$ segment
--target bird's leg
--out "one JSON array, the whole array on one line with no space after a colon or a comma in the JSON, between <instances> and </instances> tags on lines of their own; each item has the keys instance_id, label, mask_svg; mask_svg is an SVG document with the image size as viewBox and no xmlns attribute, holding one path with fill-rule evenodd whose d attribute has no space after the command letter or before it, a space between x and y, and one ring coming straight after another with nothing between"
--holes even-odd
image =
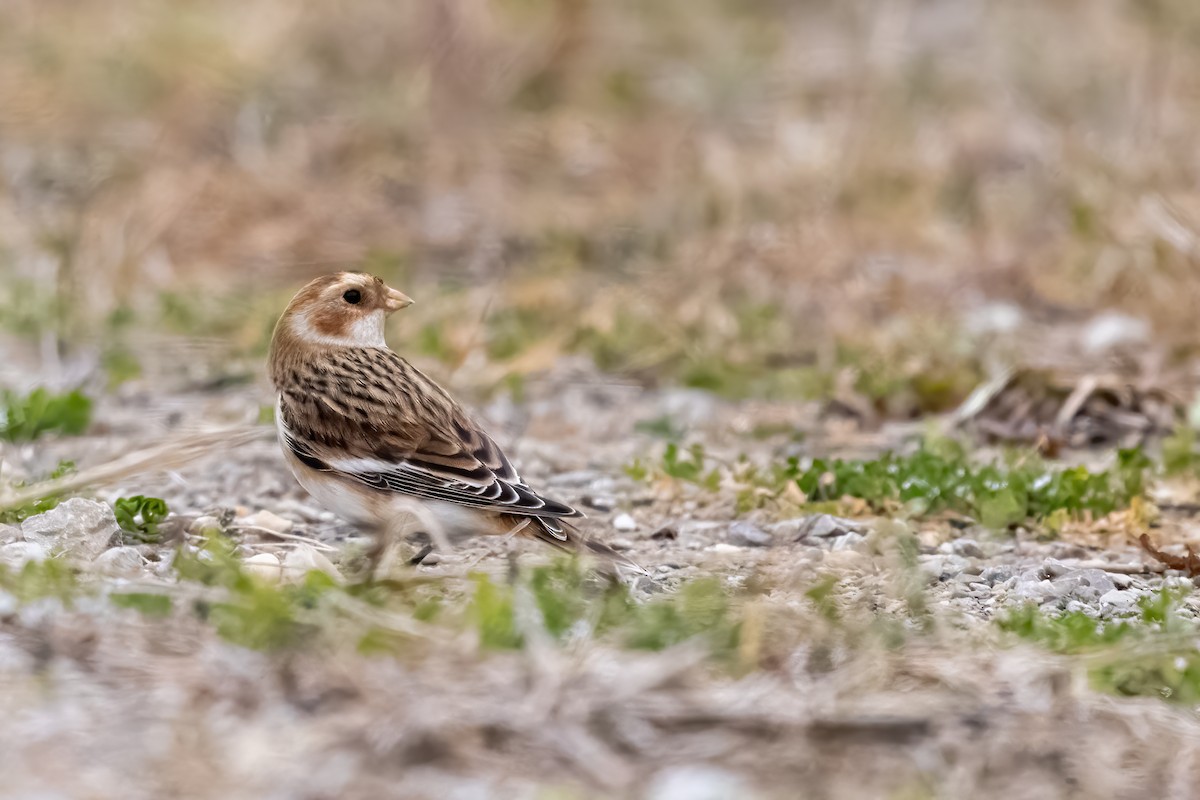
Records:
<instances>
[{"instance_id":1,"label":"bird's leg","mask_svg":"<svg viewBox=\"0 0 1200 800\"><path fill-rule=\"evenodd\" d=\"M369 572L368 577L373 581L381 572L385 577L391 570L393 559L387 558L392 552L394 544L415 528L427 534L432 541L421 549L416 556L409 560L410 565L419 564L436 547L444 552L449 552L450 548L449 540L439 522L424 505L414 502L404 503L404 508L377 532L374 543L367 555Z\"/></svg>"},{"instance_id":2,"label":"bird's leg","mask_svg":"<svg viewBox=\"0 0 1200 800\"><path fill-rule=\"evenodd\" d=\"M418 552L417 554L410 559L409 563L414 566L420 565L428 555L432 553L434 549L433 545L427 542Z\"/></svg>"}]
</instances>

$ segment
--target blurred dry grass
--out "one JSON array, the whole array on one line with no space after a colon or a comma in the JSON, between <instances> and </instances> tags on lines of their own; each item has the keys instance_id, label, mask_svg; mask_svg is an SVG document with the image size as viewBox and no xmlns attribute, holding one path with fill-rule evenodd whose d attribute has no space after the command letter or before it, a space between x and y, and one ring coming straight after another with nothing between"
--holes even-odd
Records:
<instances>
[{"instance_id":1,"label":"blurred dry grass","mask_svg":"<svg viewBox=\"0 0 1200 800\"><path fill-rule=\"evenodd\" d=\"M150 317L153 326L259 348L282 299L308 275L343 267L373 269L403 283L422 303L402 322L412 348L448 364L500 362L503 372L539 370L563 351L582 350L606 369L750 394L831 392L805 372L779 378L780 368L840 364L838 352L882 334L903 344L883 346L879 361L904 363L908 349L943 350L954 365L961 313L989 301L1011 302L1052 321L1110 307L1145 316L1179 355L1192 351L1192 312L1200 298L1200 193L1194 134L1200 115L1200 8L1186 0L1078 0L1058 3L919 0L812 2L697 0L440 0L428 3L141 0L135 3L9 1L0 10L0 255L5 319L21 330L51 328L65 341L112 328L113 318ZM982 367L951 367L942 391L959 399Z\"/></svg>"}]
</instances>

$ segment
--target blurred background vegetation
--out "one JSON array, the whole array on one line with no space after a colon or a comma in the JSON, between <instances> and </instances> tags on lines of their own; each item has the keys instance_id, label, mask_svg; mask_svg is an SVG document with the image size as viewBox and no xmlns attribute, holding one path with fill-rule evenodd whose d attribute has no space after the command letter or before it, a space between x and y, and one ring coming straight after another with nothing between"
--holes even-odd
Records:
<instances>
[{"instance_id":1,"label":"blurred background vegetation","mask_svg":"<svg viewBox=\"0 0 1200 800\"><path fill-rule=\"evenodd\" d=\"M341 268L372 270L419 301L391 324L393 346L476 396L520 387L521 379L565 364L648 385L688 385L739 398L852 398L886 418L950 409L1000 364L1059 362L1188 375L1197 340L1192 325L1200 297L1200 5L1188 0L753 0L429 0L313 0L6 0L0 13L0 385L48 377L64 384L235 380L256 377L276 314L304 279Z\"/></svg>"}]
</instances>

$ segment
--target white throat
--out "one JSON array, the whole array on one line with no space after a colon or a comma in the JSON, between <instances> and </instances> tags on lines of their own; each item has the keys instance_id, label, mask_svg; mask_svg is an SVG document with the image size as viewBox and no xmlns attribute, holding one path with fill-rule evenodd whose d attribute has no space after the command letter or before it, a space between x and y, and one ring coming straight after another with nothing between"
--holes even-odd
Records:
<instances>
[{"instance_id":1,"label":"white throat","mask_svg":"<svg viewBox=\"0 0 1200 800\"><path fill-rule=\"evenodd\" d=\"M387 348L384 336L386 313L382 310L378 310L362 317L353 323L344 336L333 336L318 332L312 325L307 313L293 315L292 323L293 331L298 338L307 343L314 344L356 347Z\"/></svg>"}]
</instances>

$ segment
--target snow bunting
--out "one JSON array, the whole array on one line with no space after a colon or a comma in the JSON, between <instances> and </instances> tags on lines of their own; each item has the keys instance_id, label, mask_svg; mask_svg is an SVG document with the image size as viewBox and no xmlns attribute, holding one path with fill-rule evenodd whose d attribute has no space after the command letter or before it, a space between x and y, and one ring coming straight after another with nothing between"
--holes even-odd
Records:
<instances>
[{"instance_id":1,"label":"snow bunting","mask_svg":"<svg viewBox=\"0 0 1200 800\"><path fill-rule=\"evenodd\" d=\"M387 347L384 337L385 318L414 301L367 274L345 272L314 279L294 297L275 328L269 357L271 379L278 393L276 416L279 438L289 467L300 484L321 503L347 521L384 532L409 513L436 530L426 530L435 540L453 536L518 532L567 549L586 548L627 567L640 568L605 545L584 538L566 521L583 515L566 504L539 495L526 484L497 445L443 389Z\"/></svg>"}]
</instances>

